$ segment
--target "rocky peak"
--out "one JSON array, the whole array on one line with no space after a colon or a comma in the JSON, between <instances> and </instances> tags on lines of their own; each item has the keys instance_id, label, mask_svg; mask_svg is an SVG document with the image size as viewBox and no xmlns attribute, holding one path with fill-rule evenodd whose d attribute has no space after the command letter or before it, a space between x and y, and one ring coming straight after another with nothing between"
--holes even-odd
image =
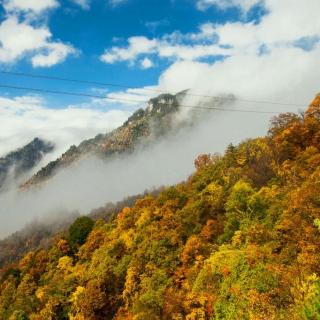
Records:
<instances>
[{"instance_id":1,"label":"rocky peak","mask_svg":"<svg viewBox=\"0 0 320 320\"><path fill-rule=\"evenodd\" d=\"M54 175L60 169L68 166L87 155L92 154L105 158L122 153L129 153L133 151L138 144L144 143L148 143L164 135L174 127L173 120L173 115L179 110L179 106L183 93L179 93L175 95L171 94L163 94L151 99L145 109L141 108L134 112L122 126L109 133L104 134L100 134L93 138L84 141L77 146L71 146L61 157L44 167L21 187L25 188L29 186L38 184Z\"/></svg>"},{"instance_id":2,"label":"rocky peak","mask_svg":"<svg viewBox=\"0 0 320 320\"><path fill-rule=\"evenodd\" d=\"M11 152L5 156L0 159L0 188L2 188L4 183L8 177L9 174L12 174L12 178L16 179L27 172L35 167L40 161L43 157L43 155L49 153L54 149L54 145L51 143L43 140L39 138L35 138L29 143L23 147Z\"/></svg>"}]
</instances>

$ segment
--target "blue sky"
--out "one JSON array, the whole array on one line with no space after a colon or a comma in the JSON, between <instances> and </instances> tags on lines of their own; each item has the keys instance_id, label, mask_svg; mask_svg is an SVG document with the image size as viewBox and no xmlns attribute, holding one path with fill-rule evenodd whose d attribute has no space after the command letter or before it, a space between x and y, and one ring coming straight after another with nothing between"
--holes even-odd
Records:
<instances>
[{"instance_id":1,"label":"blue sky","mask_svg":"<svg viewBox=\"0 0 320 320\"><path fill-rule=\"evenodd\" d=\"M129 90L116 88L11 76L0 73L0 83L12 85L88 93L116 99L131 99L145 101L153 95L144 88L169 92L177 92L188 88L196 94L219 95L232 94L238 98L299 104L305 106L320 89L320 80L316 70L320 69L320 19L311 19L320 9L319 0L234 0L0 0L0 69L4 70L128 85L137 88ZM49 95L1 88L0 93L0 155L27 142L37 135L58 142L61 152L71 144L75 144L98 133L108 131L118 126L137 108L141 105L97 99ZM287 106L268 104L238 103L234 108L279 111L297 111ZM253 130L251 135L262 134L266 129L268 119L261 118L261 131ZM197 105L201 100L188 96L184 104ZM249 126L242 115L241 125Z\"/></svg>"},{"instance_id":2,"label":"blue sky","mask_svg":"<svg viewBox=\"0 0 320 320\"><path fill-rule=\"evenodd\" d=\"M15 231L18 222L23 224L28 217L27 213L40 216L46 211L52 213L55 207L83 210L93 208L155 186L170 185L187 177L192 171L194 158L201 153L222 152L229 143L237 144L244 139L266 135L271 115L264 112L278 113L305 110L314 95L320 92L320 19L313 18L320 10L320 0L63 0L0 0L0 69L9 71L131 85L136 88L100 88L96 86L11 76L0 73L0 84L79 92L100 95L103 99L55 96L27 91L0 89L0 157L38 137L55 143L56 150L42 159L39 168L60 156L72 145L120 126L137 108L146 104L125 103L122 99L145 101L155 94L152 90L175 93L187 89L191 90L183 101L183 105L196 106L203 103L234 110L209 110L203 122L185 134L163 141L145 152L139 152L130 159L117 160L106 166L96 162L87 162L59 175L41 191L20 196L10 192L1 198L0 223L0 232ZM233 95L236 99L223 104L203 96L220 96ZM176 118L190 116L189 108L182 108ZM241 110L254 111L254 113L236 112Z\"/></svg>"},{"instance_id":3,"label":"blue sky","mask_svg":"<svg viewBox=\"0 0 320 320\"><path fill-rule=\"evenodd\" d=\"M23 53L26 58L18 58L13 63L3 64L2 69L21 72L33 73L105 82L113 82L138 87L151 86L157 83L159 76L174 60L173 58L167 59L159 59L153 56L149 58L154 66L144 69L127 61L121 61L111 64L104 63L100 58L104 51L111 47L125 45L128 38L135 36L143 36L149 39L158 38L177 32L184 34L196 32L200 26L208 22L220 24L236 21L257 21L263 12L263 6L255 5L245 17L240 7L231 7L227 9L211 6L205 10L197 8L197 1L189 0L128 0L113 4L105 0L95 0L87 2L88 6L84 8L71 0L59 1L58 6L40 13L36 21L30 24L35 25L40 23L45 24L52 34L52 39L71 45L77 50L77 54L69 55L63 62L47 67L34 67L30 62L30 52ZM89 86L76 85L65 82L56 82L14 77L7 75L1 75L3 81L19 85L32 85L37 87L91 92ZM61 107L69 103L78 103L85 99L62 97L49 97L49 101L59 102L56 105ZM2 6L1 19L3 21L9 16ZM21 10L18 14L20 21L24 20L25 12ZM214 60L222 57L216 56L202 58ZM186 38L185 43L191 44ZM0 92L9 92L6 89ZM115 90L111 86L110 90Z\"/></svg>"}]
</instances>

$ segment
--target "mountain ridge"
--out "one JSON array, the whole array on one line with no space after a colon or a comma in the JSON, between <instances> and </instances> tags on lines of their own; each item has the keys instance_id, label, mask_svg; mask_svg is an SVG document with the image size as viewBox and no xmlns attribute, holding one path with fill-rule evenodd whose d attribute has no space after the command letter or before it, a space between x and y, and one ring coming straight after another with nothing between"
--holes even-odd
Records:
<instances>
[{"instance_id":1,"label":"mountain ridge","mask_svg":"<svg viewBox=\"0 0 320 320\"><path fill-rule=\"evenodd\" d=\"M320 95L302 116L291 113L282 114L272 119L268 134L264 137L248 139L236 145L229 145L223 155L201 154L195 161L196 171L185 181L173 186L165 188L156 194L147 194L133 204L123 208L111 221L93 221L88 217L77 218L69 229L53 238L53 242L48 249L30 251L18 263L4 267L0 281L0 319L15 319L134 320L198 320L202 319L309 320L319 319L320 315L320 129Z\"/></svg>"},{"instance_id":2,"label":"mountain ridge","mask_svg":"<svg viewBox=\"0 0 320 320\"><path fill-rule=\"evenodd\" d=\"M45 141L37 137L31 141L31 142L20 148L16 150L9 153L0 159L0 189L4 185L6 181L10 175L14 180L20 177L27 172L32 169L40 162L43 157L43 155L53 151L55 145L50 142Z\"/></svg>"},{"instance_id":3,"label":"mountain ridge","mask_svg":"<svg viewBox=\"0 0 320 320\"><path fill-rule=\"evenodd\" d=\"M178 126L174 129L174 116L179 110L179 105L187 91L186 90L175 94L162 94L157 97L150 99L145 110L141 108L134 112L121 126L106 134L99 134L91 139L85 140L77 146L73 145L60 157L52 161L42 168L32 177L21 185L21 190L38 185L54 176L60 169L70 166L71 164L88 155L95 155L107 159L118 154L131 153L140 144L147 143L164 136L173 129L179 130Z\"/></svg>"}]
</instances>

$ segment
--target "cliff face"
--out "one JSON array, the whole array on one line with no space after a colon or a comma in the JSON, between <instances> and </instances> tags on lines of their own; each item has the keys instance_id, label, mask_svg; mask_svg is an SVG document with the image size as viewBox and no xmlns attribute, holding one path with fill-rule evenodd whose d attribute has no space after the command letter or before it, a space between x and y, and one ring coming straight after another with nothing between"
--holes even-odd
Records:
<instances>
[{"instance_id":1,"label":"cliff face","mask_svg":"<svg viewBox=\"0 0 320 320\"><path fill-rule=\"evenodd\" d=\"M51 152L54 148L53 144L42 140L38 138L36 138L25 146L19 149L8 154L4 157L0 158L0 190L10 175L13 179L17 179L24 174L35 167L40 161L43 157L44 154Z\"/></svg>"},{"instance_id":2,"label":"cliff face","mask_svg":"<svg viewBox=\"0 0 320 320\"><path fill-rule=\"evenodd\" d=\"M179 104L182 100L184 96L184 92L175 95L167 94L162 94L157 97L150 100L146 109L139 109L120 127L109 133L104 134L100 134L91 139L83 141L79 146L72 146L59 158L45 166L30 179L22 185L22 189L37 185L47 180L61 169L67 167L76 161L86 156L93 154L107 159L118 154L131 153L138 145L147 144L165 135L175 129L178 130L178 126L174 123L174 116L179 109ZM184 125L181 122L180 126Z\"/></svg>"}]
</instances>

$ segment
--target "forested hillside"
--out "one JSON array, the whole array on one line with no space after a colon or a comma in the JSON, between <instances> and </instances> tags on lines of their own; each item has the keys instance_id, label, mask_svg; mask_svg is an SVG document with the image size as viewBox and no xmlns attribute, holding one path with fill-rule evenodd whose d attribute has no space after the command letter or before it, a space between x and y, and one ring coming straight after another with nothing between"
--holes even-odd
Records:
<instances>
[{"instance_id":1,"label":"forested hillside","mask_svg":"<svg viewBox=\"0 0 320 320\"><path fill-rule=\"evenodd\" d=\"M78 218L70 227L68 232L57 234L50 249L30 252L16 264L6 266L3 271L0 286L0 319L28 319L32 320L67 319L79 320L102 319L133 319L137 320L168 319L228 319L273 320L284 319L320 319L320 97L316 97L304 115L283 114L273 119L267 137L247 140L237 146L230 145L223 156L215 155L201 155L195 160L196 172L184 182L165 189L158 195L147 195L139 200L131 207L126 207L110 222L99 220L95 222L89 217Z\"/></svg>"},{"instance_id":2,"label":"forested hillside","mask_svg":"<svg viewBox=\"0 0 320 320\"><path fill-rule=\"evenodd\" d=\"M78 212L65 214L67 216L59 216L39 221L36 220L28 224L20 230L1 240L0 241L0 270L5 265L9 263L14 263L21 259L28 251L37 250L49 247L54 240L52 236L60 232L67 230L74 220L79 216ZM137 199L141 198L146 194L141 194L128 197L116 203L108 203L104 206L93 210L89 213L89 217L96 220L100 219L108 222L119 212L125 207L133 205ZM160 190L156 190L148 191L148 193L157 194Z\"/></svg>"}]
</instances>

